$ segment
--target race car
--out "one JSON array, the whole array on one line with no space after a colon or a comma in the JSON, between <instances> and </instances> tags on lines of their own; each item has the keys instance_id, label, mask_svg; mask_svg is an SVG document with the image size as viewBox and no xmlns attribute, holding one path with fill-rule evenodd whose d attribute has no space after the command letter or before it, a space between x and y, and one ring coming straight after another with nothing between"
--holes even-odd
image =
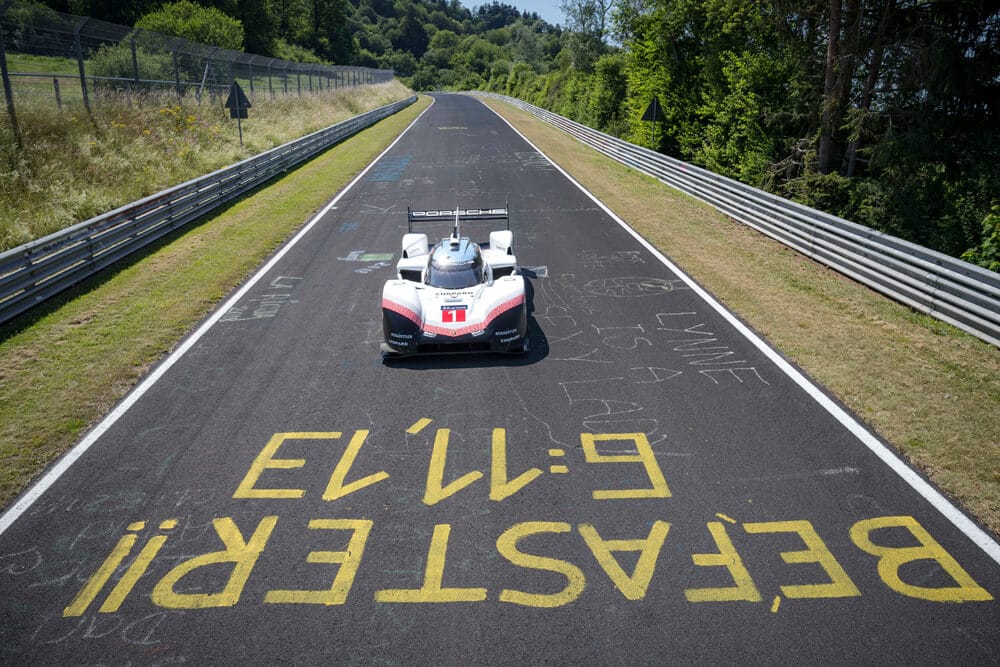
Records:
<instances>
[{"instance_id":1,"label":"race car","mask_svg":"<svg viewBox=\"0 0 1000 667\"><path fill-rule=\"evenodd\" d=\"M382 294L383 331L385 342L381 345L384 356L394 356L431 353L487 352L519 353L528 351L525 280L520 274L514 252L507 208L412 210L408 208L408 232L403 236L401 257L397 264L397 277L386 282ZM461 233L461 223L471 220L504 220L504 229L490 232L488 243L477 243ZM426 233L414 232L414 223L453 222L452 234L431 247Z\"/></svg>"}]
</instances>

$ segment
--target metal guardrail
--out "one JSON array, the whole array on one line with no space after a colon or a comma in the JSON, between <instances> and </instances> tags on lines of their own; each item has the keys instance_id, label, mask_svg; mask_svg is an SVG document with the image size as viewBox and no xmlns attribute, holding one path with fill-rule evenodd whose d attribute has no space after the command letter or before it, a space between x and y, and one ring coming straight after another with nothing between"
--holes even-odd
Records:
<instances>
[{"instance_id":1,"label":"metal guardrail","mask_svg":"<svg viewBox=\"0 0 1000 667\"><path fill-rule=\"evenodd\" d=\"M338 142L412 104L417 98L412 96L404 100L367 112L212 173L186 182L55 233L0 254L0 323L5 322L188 223L312 157Z\"/></svg>"},{"instance_id":2,"label":"metal guardrail","mask_svg":"<svg viewBox=\"0 0 1000 667\"><path fill-rule=\"evenodd\" d=\"M955 326L995 346L1000 347L1000 274L901 239L788 200L698 167L621 140L517 99L491 93L472 94L498 100L520 109L564 131L603 154L711 205L728 216L761 232L853 279L908 306Z\"/></svg>"}]
</instances>

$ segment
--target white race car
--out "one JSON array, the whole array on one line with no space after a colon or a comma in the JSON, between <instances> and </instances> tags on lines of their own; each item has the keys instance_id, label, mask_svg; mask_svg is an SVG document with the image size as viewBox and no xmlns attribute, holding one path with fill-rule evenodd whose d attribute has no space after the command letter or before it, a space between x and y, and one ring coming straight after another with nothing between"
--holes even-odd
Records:
<instances>
[{"instance_id":1,"label":"white race car","mask_svg":"<svg viewBox=\"0 0 1000 667\"><path fill-rule=\"evenodd\" d=\"M526 352L528 347L525 281L518 270L507 208L477 209L460 209L449 210L408 211L408 233L403 236L401 258L397 264L397 277L384 283L382 298L384 344L381 349L385 355L394 356L428 353L482 352ZM505 229L490 232L488 244L476 243L461 234L461 223L468 220L504 220ZM452 234L430 248L427 234L413 232L414 223L426 221L454 221Z\"/></svg>"}]
</instances>

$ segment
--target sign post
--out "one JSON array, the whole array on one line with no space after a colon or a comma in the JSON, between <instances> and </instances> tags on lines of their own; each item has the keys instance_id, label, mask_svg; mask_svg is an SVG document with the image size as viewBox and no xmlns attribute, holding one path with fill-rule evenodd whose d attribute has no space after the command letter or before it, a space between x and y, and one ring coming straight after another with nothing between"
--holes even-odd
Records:
<instances>
[{"instance_id":1,"label":"sign post","mask_svg":"<svg viewBox=\"0 0 1000 667\"><path fill-rule=\"evenodd\" d=\"M237 119L238 125L240 144L242 148L243 142L241 120L248 117L248 110L252 105L242 89L236 81L233 81L229 91L229 95L225 103L225 107L230 110L230 117Z\"/></svg>"},{"instance_id":2,"label":"sign post","mask_svg":"<svg viewBox=\"0 0 1000 667\"><path fill-rule=\"evenodd\" d=\"M655 141L655 133L656 123L663 118L664 113L657 97L655 95L643 114L641 119L647 121L651 121L651 146L656 150Z\"/></svg>"}]
</instances>

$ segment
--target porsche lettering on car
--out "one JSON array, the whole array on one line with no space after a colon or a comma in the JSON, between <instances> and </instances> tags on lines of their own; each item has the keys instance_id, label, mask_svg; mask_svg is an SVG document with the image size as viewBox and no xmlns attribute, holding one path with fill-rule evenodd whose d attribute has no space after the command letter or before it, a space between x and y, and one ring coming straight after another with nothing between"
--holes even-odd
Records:
<instances>
[{"instance_id":1,"label":"porsche lettering on car","mask_svg":"<svg viewBox=\"0 0 1000 667\"><path fill-rule=\"evenodd\" d=\"M394 356L431 353L478 352L525 352L527 348L527 308L524 278L519 273L507 208L408 210L408 232L403 236L401 258L397 264L397 277L385 283L382 296L384 354ZM492 231L486 243L475 242L461 232L462 222L470 220L504 221L504 229ZM431 247L426 233L413 231L414 222L453 222L452 233Z\"/></svg>"}]
</instances>

